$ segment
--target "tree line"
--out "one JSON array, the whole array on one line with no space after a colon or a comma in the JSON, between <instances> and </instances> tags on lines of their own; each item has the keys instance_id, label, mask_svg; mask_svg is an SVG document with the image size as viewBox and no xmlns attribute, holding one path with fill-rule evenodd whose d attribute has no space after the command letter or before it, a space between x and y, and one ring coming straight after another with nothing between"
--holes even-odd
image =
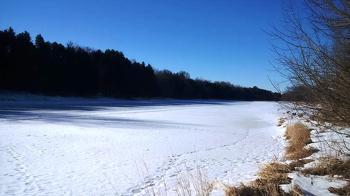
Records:
<instances>
[{"instance_id":1,"label":"tree line","mask_svg":"<svg viewBox=\"0 0 350 196\"><path fill-rule=\"evenodd\" d=\"M193 79L185 72L174 73L167 70L155 70L151 65L134 61L127 58L122 52L110 49L104 51L78 46L72 43L65 45L55 42L46 41L40 34L36 36L33 42L29 33L25 31L17 34L11 27L0 32L0 90L13 91L19 91L49 95L72 96L104 96L120 98L168 98L191 99L220 99L243 100L279 100L280 94L257 88L258 87L248 88L240 87L227 82L215 82L199 79Z\"/></svg>"}]
</instances>

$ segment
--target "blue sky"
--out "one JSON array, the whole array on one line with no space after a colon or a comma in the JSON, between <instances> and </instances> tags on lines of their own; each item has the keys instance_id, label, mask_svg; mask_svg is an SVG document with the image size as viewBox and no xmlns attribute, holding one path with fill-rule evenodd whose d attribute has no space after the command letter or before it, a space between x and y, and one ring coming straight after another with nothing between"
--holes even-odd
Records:
<instances>
[{"instance_id":1,"label":"blue sky","mask_svg":"<svg viewBox=\"0 0 350 196\"><path fill-rule=\"evenodd\" d=\"M264 31L269 31L273 25L277 25L281 22L282 10L282 0L270 0L266 1L258 0L102 0L98 1L84 0L62 0L58 1L38 0L0 0L0 28L2 29L12 26L17 33L26 30L33 35L42 34L46 40L64 43L71 41L80 45L98 49L112 48L122 51L128 58L149 63L156 69L168 69L174 71L183 70L189 72L192 77L226 81L243 86L256 86L273 90L268 77L278 81L282 80L273 70L271 63L273 59L269 37Z\"/></svg>"}]
</instances>

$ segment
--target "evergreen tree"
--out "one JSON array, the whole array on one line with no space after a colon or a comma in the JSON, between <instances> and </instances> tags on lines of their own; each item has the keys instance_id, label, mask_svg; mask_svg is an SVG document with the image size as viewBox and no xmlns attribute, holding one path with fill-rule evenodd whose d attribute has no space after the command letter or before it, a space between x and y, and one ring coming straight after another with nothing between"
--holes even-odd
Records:
<instances>
[{"instance_id":1,"label":"evergreen tree","mask_svg":"<svg viewBox=\"0 0 350 196\"><path fill-rule=\"evenodd\" d=\"M52 43L44 40L43 36L37 35L33 44L29 32L24 32L16 34L12 28L0 32L0 90L25 91L50 95L93 96L99 95L106 96L126 98L140 97L147 98L157 97L189 99L225 99L248 100L275 100L279 99L279 94L257 88L248 88L238 87L226 82L212 82L198 79L193 80L187 72L183 72L174 73L168 70L160 71L155 71L151 65L144 62L139 62L126 58L122 52L111 49L103 51L78 46L70 42L65 46L55 42Z\"/></svg>"}]
</instances>

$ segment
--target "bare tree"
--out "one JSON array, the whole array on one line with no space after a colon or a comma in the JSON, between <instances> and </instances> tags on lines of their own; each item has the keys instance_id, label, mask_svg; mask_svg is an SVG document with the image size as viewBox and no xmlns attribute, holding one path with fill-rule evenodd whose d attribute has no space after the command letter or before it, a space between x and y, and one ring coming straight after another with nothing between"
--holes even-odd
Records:
<instances>
[{"instance_id":1,"label":"bare tree","mask_svg":"<svg viewBox=\"0 0 350 196\"><path fill-rule=\"evenodd\" d=\"M281 28L274 28L272 35L279 40L274 46L278 69L281 74L286 77L291 84L296 87L302 87L309 92L311 99L307 99L303 102L299 102L293 106L302 112L307 112L312 115L305 115L305 117L310 118L320 126L329 126L350 127L350 0L304 0L301 6L296 6L292 2L286 10L285 27ZM342 134L350 136L350 132L338 131ZM336 131L340 129L332 129Z\"/></svg>"}]
</instances>

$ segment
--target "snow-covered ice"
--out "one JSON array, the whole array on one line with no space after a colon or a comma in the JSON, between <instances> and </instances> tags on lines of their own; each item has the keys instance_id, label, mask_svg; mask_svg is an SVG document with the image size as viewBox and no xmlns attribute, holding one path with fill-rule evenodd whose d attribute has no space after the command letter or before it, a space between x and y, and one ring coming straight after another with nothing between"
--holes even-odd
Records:
<instances>
[{"instance_id":1,"label":"snow-covered ice","mask_svg":"<svg viewBox=\"0 0 350 196\"><path fill-rule=\"evenodd\" d=\"M0 98L0 195L122 195L145 194L150 187L154 190L166 190L171 194L180 173L193 172L199 169L208 176L209 180L218 180L229 183L239 183L254 179L260 165L280 156L283 149L283 129L275 126L279 115L278 104L274 102L233 102L213 101L141 100L132 101L105 99L55 98L10 98Z\"/></svg>"},{"instance_id":2,"label":"snow-covered ice","mask_svg":"<svg viewBox=\"0 0 350 196\"><path fill-rule=\"evenodd\" d=\"M340 188L346 185L347 185L347 181L341 180L339 179L331 178L328 176L319 176L311 175L307 176L301 175L295 172L288 174L288 176L293 179L291 184L281 185L281 187L284 191L289 193L291 189L295 186L299 186L297 187L301 188L305 195L329 196L334 196L337 194L333 194L328 191L329 187L338 188Z\"/></svg>"}]
</instances>

